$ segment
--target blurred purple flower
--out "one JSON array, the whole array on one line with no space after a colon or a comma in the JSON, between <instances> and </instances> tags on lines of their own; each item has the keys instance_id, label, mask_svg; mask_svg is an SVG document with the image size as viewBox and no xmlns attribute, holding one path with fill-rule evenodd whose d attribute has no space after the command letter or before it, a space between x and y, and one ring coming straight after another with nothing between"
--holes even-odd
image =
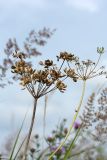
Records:
<instances>
[{"instance_id":1,"label":"blurred purple flower","mask_svg":"<svg viewBox=\"0 0 107 160\"><path fill-rule=\"evenodd\" d=\"M74 128L76 131L79 127L80 129L81 124L79 122L75 122L74 124Z\"/></svg>"},{"instance_id":2,"label":"blurred purple flower","mask_svg":"<svg viewBox=\"0 0 107 160\"><path fill-rule=\"evenodd\" d=\"M62 147L62 148L58 150L56 154L61 154L65 153L65 147ZM56 146L51 146L50 149L53 153L58 147Z\"/></svg>"}]
</instances>

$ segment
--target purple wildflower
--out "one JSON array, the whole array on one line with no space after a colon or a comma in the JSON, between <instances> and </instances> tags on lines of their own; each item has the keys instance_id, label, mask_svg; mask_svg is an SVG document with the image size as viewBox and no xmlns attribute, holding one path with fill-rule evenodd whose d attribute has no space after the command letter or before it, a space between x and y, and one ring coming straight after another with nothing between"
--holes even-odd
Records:
<instances>
[{"instance_id":1,"label":"purple wildflower","mask_svg":"<svg viewBox=\"0 0 107 160\"><path fill-rule=\"evenodd\" d=\"M58 154L59 155L65 153L65 147L63 147L57 151L56 154L57 155ZM56 146L51 146L50 149L53 153L58 147Z\"/></svg>"},{"instance_id":2,"label":"purple wildflower","mask_svg":"<svg viewBox=\"0 0 107 160\"><path fill-rule=\"evenodd\" d=\"M77 122L75 122L74 125L74 129L76 130L80 128L81 124Z\"/></svg>"}]
</instances>

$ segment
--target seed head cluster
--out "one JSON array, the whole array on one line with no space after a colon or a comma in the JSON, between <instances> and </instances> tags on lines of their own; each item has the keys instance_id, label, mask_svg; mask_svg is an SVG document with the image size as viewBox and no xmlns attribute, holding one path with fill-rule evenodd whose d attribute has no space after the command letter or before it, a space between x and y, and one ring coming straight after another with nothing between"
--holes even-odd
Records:
<instances>
[{"instance_id":1,"label":"seed head cluster","mask_svg":"<svg viewBox=\"0 0 107 160\"><path fill-rule=\"evenodd\" d=\"M12 66L12 72L19 75L20 77L20 84L28 89L28 90L32 95L34 98L38 98L50 92L56 90L54 89L59 89L60 92L64 92L67 86L64 84L63 79L67 75L62 74L61 72L53 62L52 60L45 60L43 63L41 60L40 64L42 67L42 69L37 70L32 68L32 66L28 63L25 61L25 57L26 58L24 54L16 52L14 55L18 60L16 61L15 65Z\"/></svg>"},{"instance_id":2,"label":"seed head cluster","mask_svg":"<svg viewBox=\"0 0 107 160\"><path fill-rule=\"evenodd\" d=\"M104 51L104 49L102 48L97 48L97 52L98 52L100 56L97 62L96 63L91 61L92 60L80 61L78 57L77 57L73 54L66 52L60 52L59 56L57 56L57 61L62 60L61 66L59 67L51 60L48 59L44 61L40 61L40 63L39 63L42 69L33 69L31 64L25 61L26 57L26 54L18 52L16 52L13 56L17 58L17 59L16 63L12 66L12 72L18 75L21 82L19 83L23 86L29 90L29 91L35 98L40 97L48 93L57 89L61 92L63 92L65 91L67 86L65 85L64 81L66 78L70 78L71 79L75 82L77 82L77 80L81 80L85 81L92 78L100 75L107 74L105 71L104 73L104 67L97 68L101 55ZM63 67L66 62L67 66L67 68Z\"/></svg>"},{"instance_id":3,"label":"seed head cluster","mask_svg":"<svg viewBox=\"0 0 107 160\"><path fill-rule=\"evenodd\" d=\"M99 75L101 75L105 73L103 70L104 70L104 67L103 66L97 69L96 70L97 64L96 63L91 61L92 60L87 60L85 61L79 61L75 64L76 66L76 73L79 78L79 79L83 80L87 80L95 77Z\"/></svg>"},{"instance_id":4,"label":"seed head cluster","mask_svg":"<svg viewBox=\"0 0 107 160\"><path fill-rule=\"evenodd\" d=\"M89 60L80 61L80 59L78 58L76 58L75 65L75 79L79 79L84 81L85 79L85 81L89 79L91 79L97 76L103 75L107 75L107 71L106 73L105 68L104 66L98 67L98 66L101 56L104 52L104 48L102 46L101 48L97 48L97 52L99 53L99 57L96 63L88 59ZM70 62L68 62L69 69L71 70L71 73L73 73L72 71Z\"/></svg>"},{"instance_id":5,"label":"seed head cluster","mask_svg":"<svg viewBox=\"0 0 107 160\"><path fill-rule=\"evenodd\" d=\"M68 61L72 62L70 61L76 61L78 58L73 54L69 53L65 51L66 52L60 52L60 54L61 55L57 56L57 60L59 61L61 59L68 62Z\"/></svg>"},{"instance_id":6,"label":"seed head cluster","mask_svg":"<svg viewBox=\"0 0 107 160\"><path fill-rule=\"evenodd\" d=\"M77 82L78 78L77 73L76 75L75 70L70 68L70 69L65 68L64 71L66 73L67 77L71 78L71 80L72 78L74 82Z\"/></svg>"}]
</instances>

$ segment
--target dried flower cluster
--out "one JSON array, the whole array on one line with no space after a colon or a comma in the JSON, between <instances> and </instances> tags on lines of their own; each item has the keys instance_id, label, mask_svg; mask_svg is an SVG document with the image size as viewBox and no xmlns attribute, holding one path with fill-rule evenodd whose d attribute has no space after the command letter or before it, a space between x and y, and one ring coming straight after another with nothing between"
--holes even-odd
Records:
<instances>
[{"instance_id":1,"label":"dried flower cluster","mask_svg":"<svg viewBox=\"0 0 107 160\"><path fill-rule=\"evenodd\" d=\"M100 60L101 56L104 52L104 48L102 46L101 48L97 48L97 52L99 53L99 57L97 62L96 63L90 60L80 61L80 59L73 54L72 54L65 52L61 52L59 56L57 56L58 62L61 58L63 60L63 64L66 60L68 66L69 67L65 68L65 72L68 77L72 78L75 83L78 79L85 81L89 79L93 78L97 76L103 75L107 75L107 73L104 69L106 68L103 66L102 66L98 68L97 67ZM75 66L72 65L75 64Z\"/></svg>"},{"instance_id":2,"label":"dried flower cluster","mask_svg":"<svg viewBox=\"0 0 107 160\"><path fill-rule=\"evenodd\" d=\"M78 61L78 57L77 57L73 54L66 52L60 52L60 55L58 56L57 57L58 62L60 60L64 61L63 62L62 64L63 66L64 62L68 62L67 63L69 67L69 63L74 64ZM70 68L72 67L67 68L67 66L64 70L64 74L65 73L67 77L71 78L74 82L77 82L78 77L76 73L75 72L75 68ZM61 67L62 69L62 66Z\"/></svg>"},{"instance_id":3,"label":"dried flower cluster","mask_svg":"<svg viewBox=\"0 0 107 160\"><path fill-rule=\"evenodd\" d=\"M24 160L26 159L29 142L33 127L35 116L36 108L38 99L43 96L57 89L61 92L65 91L67 87L64 82L65 79L68 78L72 79L75 83L78 80L83 80L84 83L83 88L82 96L78 107L76 110L76 114L74 117L74 121L75 121L80 109L82 102L85 90L85 86L86 80L90 79L97 76L106 74L106 73L103 66L97 69L97 68L99 61L104 49L102 48L97 48L99 55L100 55L98 61L95 63L90 60L82 61L80 61L78 57L77 57L73 54L66 52L61 52L59 56L57 56L57 61L62 60L60 67L56 67L58 66L51 60L40 61L40 69L33 69L32 65L25 60L27 56L23 53L17 52L13 56L17 59L15 63L12 67L12 72L19 77L20 83L23 87L27 89L34 98L35 100L34 107L31 124L25 150L25 154ZM89 99L87 105L85 107L83 115L81 117L82 125L83 129L87 129L91 126L94 121L95 123L95 114L93 104L95 96L94 92ZM58 154L62 146L63 142L61 143L60 148L56 148L52 154L49 158L53 156L58 150ZM54 140L55 139L49 138L48 141L53 142ZM68 135L69 136L66 132L65 139ZM76 127L78 130L78 126L80 128L77 124ZM67 64L67 66L65 69L65 64ZM98 125L95 127L98 128ZM70 130L68 133L70 134Z\"/></svg>"},{"instance_id":4,"label":"dried flower cluster","mask_svg":"<svg viewBox=\"0 0 107 160\"><path fill-rule=\"evenodd\" d=\"M104 66L102 66L99 68L97 68L98 62L97 63L93 62L90 60L85 60L87 61L83 61L79 62L79 60L76 64L76 72L79 78L83 80L87 80L95 77L98 76L106 74L106 72L104 70Z\"/></svg>"},{"instance_id":5,"label":"dried flower cluster","mask_svg":"<svg viewBox=\"0 0 107 160\"><path fill-rule=\"evenodd\" d=\"M20 77L21 85L27 88L30 93L31 93L34 98L38 98L45 95L46 94L56 89L59 89L59 91L64 92L67 86L64 84L62 78L66 76L65 75L61 73L52 60L45 60L45 62L40 62L41 66L42 64L42 69L38 70L33 69L31 65L29 63L25 62L25 55L21 53L17 52L18 53L14 54L15 55L13 56L18 58L18 61L12 67L12 72L18 74Z\"/></svg>"},{"instance_id":6,"label":"dried flower cluster","mask_svg":"<svg viewBox=\"0 0 107 160\"><path fill-rule=\"evenodd\" d=\"M71 78L71 80L72 78L74 82L77 82L78 78L77 73L76 75L75 70L70 68L70 69L65 68L64 72L66 73L67 77Z\"/></svg>"},{"instance_id":7,"label":"dried flower cluster","mask_svg":"<svg viewBox=\"0 0 107 160\"><path fill-rule=\"evenodd\" d=\"M58 62L61 58L61 60L69 62L70 60L70 62L73 61L77 61L77 59L79 58L75 57L75 55L67 52L60 52L60 55L58 56L57 57Z\"/></svg>"}]
</instances>

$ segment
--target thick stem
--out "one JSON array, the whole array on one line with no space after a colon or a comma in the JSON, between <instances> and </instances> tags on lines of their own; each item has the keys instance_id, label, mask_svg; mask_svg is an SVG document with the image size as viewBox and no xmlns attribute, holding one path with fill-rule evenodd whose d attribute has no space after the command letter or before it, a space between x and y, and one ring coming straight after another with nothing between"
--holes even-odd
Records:
<instances>
[{"instance_id":1,"label":"thick stem","mask_svg":"<svg viewBox=\"0 0 107 160\"><path fill-rule=\"evenodd\" d=\"M82 94L80 100L80 101L77 107L76 112L73 118L73 120L71 124L67 134L66 135L65 139L64 140L54 152L49 156L48 160L51 160L52 158L55 154L55 152L56 154L58 150L62 148L63 144L64 145L70 134L74 124L79 113L83 100L85 92L86 85L86 81L84 79L83 84Z\"/></svg>"},{"instance_id":2,"label":"thick stem","mask_svg":"<svg viewBox=\"0 0 107 160\"><path fill-rule=\"evenodd\" d=\"M28 150L29 143L31 136L33 128L35 117L36 112L37 102L38 99L36 99L35 98L33 111L32 118L30 126L28 135L26 144L25 149L24 156L24 160L28 159L26 158L27 154L27 150Z\"/></svg>"}]
</instances>

